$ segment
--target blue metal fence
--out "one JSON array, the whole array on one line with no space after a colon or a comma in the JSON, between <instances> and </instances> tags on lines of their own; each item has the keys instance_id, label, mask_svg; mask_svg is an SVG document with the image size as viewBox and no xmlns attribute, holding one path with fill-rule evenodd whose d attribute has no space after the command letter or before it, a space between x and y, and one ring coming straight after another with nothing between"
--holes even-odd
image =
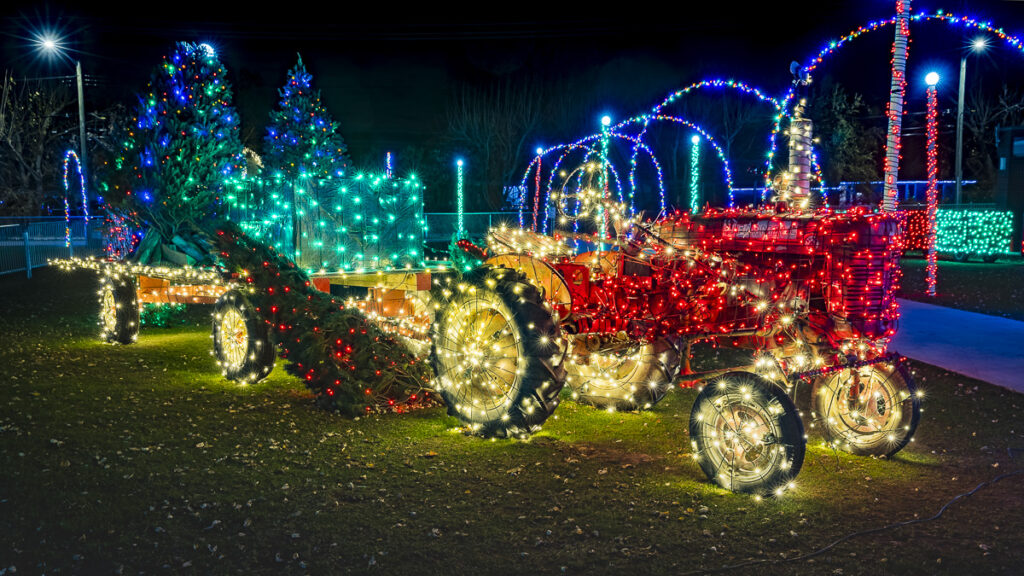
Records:
<instances>
[{"instance_id":1,"label":"blue metal fence","mask_svg":"<svg viewBox=\"0 0 1024 576\"><path fill-rule=\"evenodd\" d=\"M82 218L75 218L67 225L63 219L37 218L5 218L0 225L0 275L23 272L31 279L33 269L47 266L48 259L78 256L95 256L103 253L103 245L101 225L102 219L93 219L88 223ZM70 245L66 240L66 228L70 228Z\"/></svg>"}]
</instances>

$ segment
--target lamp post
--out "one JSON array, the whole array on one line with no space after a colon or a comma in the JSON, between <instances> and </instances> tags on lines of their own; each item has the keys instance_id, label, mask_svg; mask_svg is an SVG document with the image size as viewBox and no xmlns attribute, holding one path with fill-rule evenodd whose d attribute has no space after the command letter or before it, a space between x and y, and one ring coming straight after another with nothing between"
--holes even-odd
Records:
<instances>
[{"instance_id":1,"label":"lamp post","mask_svg":"<svg viewBox=\"0 0 1024 576\"><path fill-rule=\"evenodd\" d=\"M80 150L78 155L83 172L87 172L87 142L84 105L83 72L80 60L75 60L79 121ZM38 49L48 56L53 57L68 58L61 38L48 34L43 34L35 37L35 43Z\"/></svg>"},{"instance_id":2,"label":"lamp post","mask_svg":"<svg viewBox=\"0 0 1024 576\"><path fill-rule=\"evenodd\" d=\"M967 58L967 54L963 54L961 60L960 67L957 118L955 165L955 179L956 183L955 202L958 206L962 201L962 162L964 99ZM976 53L984 50L987 46L987 42L984 38L978 37L971 44L971 50Z\"/></svg>"}]
</instances>

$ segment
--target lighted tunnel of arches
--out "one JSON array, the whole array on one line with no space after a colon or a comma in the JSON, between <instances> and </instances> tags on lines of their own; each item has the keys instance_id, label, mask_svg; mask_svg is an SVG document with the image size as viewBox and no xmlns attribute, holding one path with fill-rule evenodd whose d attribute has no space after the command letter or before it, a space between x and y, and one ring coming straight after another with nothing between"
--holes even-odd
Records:
<instances>
[{"instance_id":1,"label":"lighted tunnel of arches","mask_svg":"<svg viewBox=\"0 0 1024 576\"><path fill-rule=\"evenodd\" d=\"M797 86L791 86L777 99L764 90L736 80L711 79L697 82L671 93L647 113L631 117L607 129L607 136L633 142L629 163L627 191L623 193L620 168L613 167L607 158L609 172L615 171L616 195L628 197L630 210L635 211L634 201L640 186L637 181L638 166L645 160L656 168L660 205L665 206L664 176L656 154L644 139L652 122L673 122L699 133L715 152L721 163L728 194L727 205L734 206L732 171L729 161L709 131L691 120L663 113L665 109L687 95L699 90L718 89L732 90L757 99L775 110L768 140L761 200L766 200L776 168L775 161L784 119L790 116L797 99ZM523 214L532 207L535 227L546 229L546 222L539 221L539 207L545 204L551 192L555 175L561 168L570 152L586 149L591 156L593 148L601 142L602 134L594 134L570 144L554 146L540 152L530 163L520 185L520 225L525 224ZM910 23L939 22L988 34L1001 40L1014 50L1024 53L1024 41L985 21L941 11L911 14ZM804 62L800 73L808 76L819 69L833 54L854 40L870 32L887 29L898 21L895 17L872 21L830 42ZM812 150L811 159L812 169L820 191L824 196L825 186L817 154ZM546 156L559 151L559 157L548 170L547 187L541 190ZM531 174L533 174L533 194L529 194Z\"/></svg>"}]
</instances>

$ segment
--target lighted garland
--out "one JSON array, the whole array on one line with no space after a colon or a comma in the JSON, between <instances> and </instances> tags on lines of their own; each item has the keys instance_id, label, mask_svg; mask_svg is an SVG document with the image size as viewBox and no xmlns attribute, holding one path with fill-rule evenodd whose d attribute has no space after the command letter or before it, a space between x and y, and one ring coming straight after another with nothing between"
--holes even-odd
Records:
<instances>
[{"instance_id":1,"label":"lighted garland","mask_svg":"<svg viewBox=\"0 0 1024 576\"><path fill-rule=\"evenodd\" d=\"M883 167L883 197L880 204L883 210L892 211L896 210L898 191L896 186L902 145L902 120L906 86L906 64L910 40L909 17L911 9L911 0L896 0L897 26L892 50L891 71L890 98L886 111L888 126Z\"/></svg>"},{"instance_id":2,"label":"lighted garland","mask_svg":"<svg viewBox=\"0 0 1024 576\"><path fill-rule=\"evenodd\" d=\"M957 210L938 210L936 217L936 250L943 253L954 254L987 256L991 257L1003 254L1012 254L1011 244L1013 225L1013 213L1009 211Z\"/></svg>"},{"instance_id":3,"label":"lighted garland","mask_svg":"<svg viewBox=\"0 0 1024 576\"><path fill-rule=\"evenodd\" d=\"M699 136L694 136L692 140L690 159L690 164L691 170L689 188L689 196L690 212L695 215L699 210L699 198L700 142Z\"/></svg>"},{"instance_id":4,"label":"lighted garland","mask_svg":"<svg viewBox=\"0 0 1024 576\"><path fill-rule=\"evenodd\" d=\"M429 404L430 396L424 387L430 378L428 365L416 359L404 345L369 321L362 313L327 294L314 289L308 276L290 260L263 244L250 239L235 225L226 225L215 233L215 241L221 257L228 270L238 274L241 282L254 288L250 297L263 321L272 327L280 355L287 362L286 370L304 381L322 406L353 416L377 410L401 411Z\"/></svg>"},{"instance_id":5,"label":"lighted garland","mask_svg":"<svg viewBox=\"0 0 1024 576\"><path fill-rule=\"evenodd\" d=\"M69 173L69 162L72 158L75 163L82 200L82 207L84 215L85 223L88 224L89 218L88 195L86 185L84 170L78 155L72 150L68 150L64 155L63 164L63 179L64 199L63 199L65 214L65 240L66 246L71 247L70 212L70 206L68 196L70 190Z\"/></svg>"},{"instance_id":6,"label":"lighted garland","mask_svg":"<svg viewBox=\"0 0 1024 576\"><path fill-rule=\"evenodd\" d=\"M936 296L937 253L935 244L936 216L938 199L937 178L938 171L937 162L937 139L938 135L937 120L938 115L937 92L936 85L928 85L927 93L926 138L927 177L928 183L926 195L927 205L927 275L926 279L927 287L926 291L929 296Z\"/></svg>"},{"instance_id":7,"label":"lighted garland","mask_svg":"<svg viewBox=\"0 0 1024 576\"><path fill-rule=\"evenodd\" d=\"M128 261L114 262L93 258L50 259L49 264L54 265L65 271L84 269L103 273L112 276L122 277L143 276L166 279L175 284L223 286L228 284L221 273L207 268L181 267L148 264Z\"/></svg>"},{"instance_id":8,"label":"lighted garland","mask_svg":"<svg viewBox=\"0 0 1024 576\"><path fill-rule=\"evenodd\" d=\"M709 79L696 82L674 92L667 97L659 104L652 109L652 114L660 114L663 108L673 103L681 97L695 90L708 88L725 89L732 89L755 97L759 100L774 107L778 110L781 109L779 101L772 97L767 95L763 90L740 81L729 79Z\"/></svg>"}]
</instances>

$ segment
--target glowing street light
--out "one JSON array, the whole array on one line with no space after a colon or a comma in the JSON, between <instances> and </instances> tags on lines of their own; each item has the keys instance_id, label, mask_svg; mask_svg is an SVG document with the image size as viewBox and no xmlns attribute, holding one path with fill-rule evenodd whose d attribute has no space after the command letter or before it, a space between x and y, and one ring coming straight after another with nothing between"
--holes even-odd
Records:
<instances>
[{"instance_id":1,"label":"glowing street light","mask_svg":"<svg viewBox=\"0 0 1024 576\"><path fill-rule=\"evenodd\" d=\"M87 153L86 146L87 142L85 122L83 84L83 78L81 62L76 60L77 97L78 101L79 115L80 148L79 152L80 166L84 172L88 170ZM70 58L67 54L62 38L49 32L37 33L34 39L37 49L49 58Z\"/></svg>"},{"instance_id":2,"label":"glowing street light","mask_svg":"<svg viewBox=\"0 0 1024 576\"><path fill-rule=\"evenodd\" d=\"M940 79L939 74L933 71L928 73L925 77L925 81L928 86L936 86Z\"/></svg>"},{"instance_id":3,"label":"glowing street light","mask_svg":"<svg viewBox=\"0 0 1024 576\"><path fill-rule=\"evenodd\" d=\"M955 200L958 205L962 202L962 154L963 144L962 140L963 126L965 82L966 75L967 53L962 55L960 68L957 119L955 169L956 191ZM978 53L984 51L988 45L986 38L982 37L978 37L973 40L970 45L973 52Z\"/></svg>"}]
</instances>

